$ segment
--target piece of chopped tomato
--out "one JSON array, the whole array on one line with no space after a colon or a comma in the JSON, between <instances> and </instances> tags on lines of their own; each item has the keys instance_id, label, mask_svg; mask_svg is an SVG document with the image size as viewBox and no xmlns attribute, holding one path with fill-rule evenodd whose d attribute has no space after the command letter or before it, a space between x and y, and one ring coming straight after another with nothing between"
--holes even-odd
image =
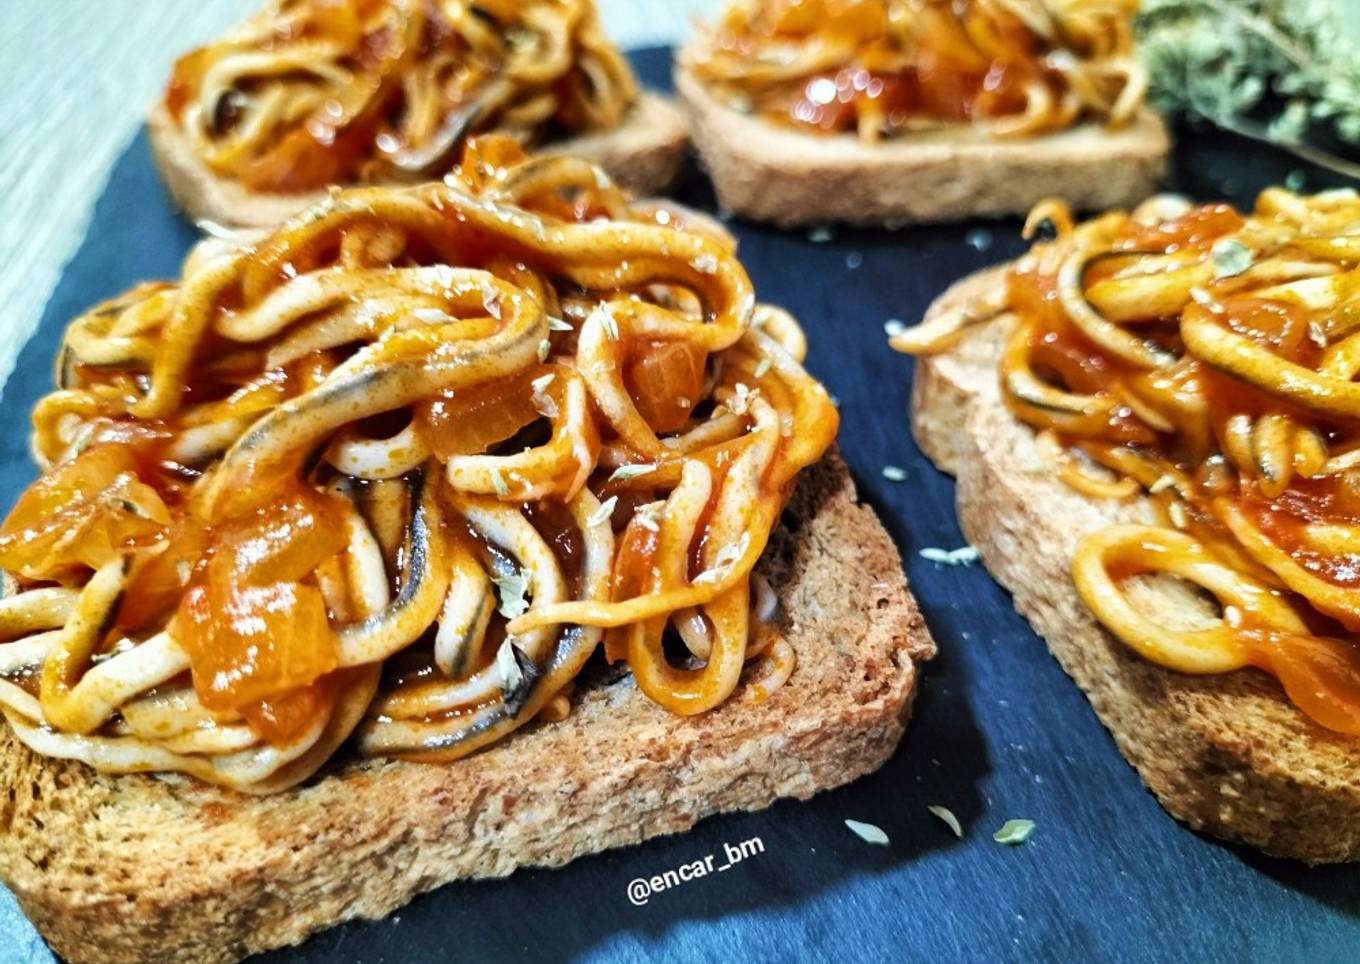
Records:
<instances>
[{"instance_id":1,"label":"piece of chopped tomato","mask_svg":"<svg viewBox=\"0 0 1360 964\"><path fill-rule=\"evenodd\" d=\"M1347 734L1360 734L1360 652L1354 644L1334 638L1276 633L1249 633L1244 634L1253 649L1253 662L1266 668L1279 679L1290 700L1309 717L1325 728Z\"/></svg>"},{"instance_id":2,"label":"piece of chopped tomato","mask_svg":"<svg viewBox=\"0 0 1360 964\"><path fill-rule=\"evenodd\" d=\"M685 424L699 400L703 388L706 354L702 349L685 342L675 341L649 341L637 345L625 369L625 383L640 414L652 429L659 433L674 432Z\"/></svg>"},{"instance_id":3,"label":"piece of chopped tomato","mask_svg":"<svg viewBox=\"0 0 1360 964\"><path fill-rule=\"evenodd\" d=\"M312 573L321 562L342 550L345 544L344 518L336 498L304 484L300 484L268 506L256 510L244 518L218 528L214 549L214 567L226 566L225 578L248 585L296 581Z\"/></svg>"},{"instance_id":4,"label":"piece of chopped tomato","mask_svg":"<svg viewBox=\"0 0 1360 964\"><path fill-rule=\"evenodd\" d=\"M220 712L255 707L261 722L270 715L259 706L263 701L274 707L275 723L260 722L262 728L276 734L294 731L288 721L302 704L288 695L308 687L338 666L338 638L330 624L324 598L312 579L317 566L345 548L344 520L336 498L300 482L280 493L273 504L215 528L207 553L197 566L176 615L172 633L189 656L195 688L205 705Z\"/></svg>"},{"instance_id":5,"label":"piece of chopped tomato","mask_svg":"<svg viewBox=\"0 0 1360 964\"><path fill-rule=\"evenodd\" d=\"M302 733L319 716L330 712L335 700L335 688L331 683L332 677L323 677L311 685L240 707L240 712L254 731L267 742L277 744L286 742Z\"/></svg>"},{"instance_id":6,"label":"piece of chopped tomato","mask_svg":"<svg viewBox=\"0 0 1360 964\"><path fill-rule=\"evenodd\" d=\"M139 480L135 454L127 445L107 444L92 446L75 459L59 466L33 484L23 495L0 528L0 567L32 579L54 579L83 567L98 568L129 549L154 542L162 537L171 516L156 491Z\"/></svg>"},{"instance_id":7,"label":"piece of chopped tomato","mask_svg":"<svg viewBox=\"0 0 1360 964\"><path fill-rule=\"evenodd\" d=\"M485 452L492 446L511 438L522 429L542 417L535 404L532 380L549 371L547 367L532 367L527 371L474 387L443 393L417 407L416 430L439 458Z\"/></svg>"},{"instance_id":8,"label":"piece of chopped tomato","mask_svg":"<svg viewBox=\"0 0 1360 964\"><path fill-rule=\"evenodd\" d=\"M1188 245L1203 245L1208 242L1239 230L1246 220L1228 204L1211 204L1198 207L1177 218L1137 228L1123 245L1131 250L1154 250L1173 251Z\"/></svg>"},{"instance_id":9,"label":"piece of chopped tomato","mask_svg":"<svg viewBox=\"0 0 1360 964\"><path fill-rule=\"evenodd\" d=\"M635 515L619 541L619 546L611 577L612 598L617 601L634 597L640 594L653 566L653 561L659 546L659 533L643 525ZM627 659L627 632L624 627L606 632L605 638L605 656L611 662Z\"/></svg>"},{"instance_id":10,"label":"piece of chopped tomato","mask_svg":"<svg viewBox=\"0 0 1360 964\"><path fill-rule=\"evenodd\" d=\"M118 629L128 632L156 625L177 606L199 560L204 556L209 544L209 532L191 517L183 516L171 523L163 544L140 551L135 558L129 583L115 624Z\"/></svg>"},{"instance_id":11,"label":"piece of chopped tomato","mask_svg":"<svg viewBox=\"0 0 1360 964\"><path fill-rule=\"evenodd\" d=\"M210 577L192 585L183 598L175 623L175 638L189 655L195 689L205 706L216 711L232 711L277 698L309 685L338 666L338 640L328 621L324 600L318 588L292 581L250 586Z\"/></svg>"}]
</instances>

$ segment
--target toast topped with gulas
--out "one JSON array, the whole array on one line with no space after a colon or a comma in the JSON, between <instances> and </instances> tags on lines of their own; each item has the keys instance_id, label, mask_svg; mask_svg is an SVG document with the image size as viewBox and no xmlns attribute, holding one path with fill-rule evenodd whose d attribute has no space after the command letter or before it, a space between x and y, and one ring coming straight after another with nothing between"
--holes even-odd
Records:
<instances>
[{"instance_id":1,"label":"toast topped with gulas","mask_svg":"<svg viewBox=\"0 0 1360 964\"><path fill-rule=\"evenodd\" d=\"M696 144L725 207L752 218L786 225L830 221L884 224L954 220L976 215L1021 214L1044 196L1061 196L1082 209L1138 202L1154 189L1170 144L1161 121L1143 105L1147 80L1130 47L1135 0L1062 0L1056 2L965 0L737 0L712 26L702 26L677 57L676 84Z\"/></svg>"},{"instance_id":2,"label":"toast topped with gulas","mask_svg":"<svg viewBox=\"0 0 1360 964\"><path fill-rule=\"evenodd\" d=\"M659 192L675 178L684 159L688 136L679 113L668 100L641 90L625 57L605 36L592 0L512 0L488 4L439 4L413 0L269 0L260 11L225 36L180 58L148 121L154 156L175 202L193 218L230 226L273 226L311 205L335 185L399 185L440 178L454 165L468 136L491 132L508 134L538 153L578 156L602 166L617 183L645 194Z\"/></svg>"},{"instance_id":3,"label":"toast topped with gulas","mask_svg":"<svg viewBox=\"0 0 1360 964\"><path fill-rule=\"evenodd\" d=\"M420 892L459 877L501 875L685 828L710 813L757 807L845 782L882 764L902 733L929 640L889 539L855 493L833 446L838 416L825 391L803 368L804 333L790 314L758 304L727 233L693 211L628 199L598 168L567 158L527 158L511 140L474 140L455 178L417 188L348 190L251 242L204 241L190 254L180 281L145 283L75 319L58 354L58 389L36 406L33 445L42 473L0 528L6 595L0 602L0 763L15 794L6 808L0 874L54 947L70 960L230 960L355 916L381 916Z\"/></svg>"},{"instance_id":4,"label":"toast topped with gulas","mask_svg":"<svg viewBox=\"0 0 1360 964\"><path fill-rule=\"evenodd\" d=\"M1353 582L1360 519L1352 505L1360 411L1354 402L1352 296L1360 202L1352 191L1303 196L1271 188L1251 213L1164 197L1078 225L1059 203L1036 208L1030 226L1050 221L1057 234L1013 264L970 277L943 295L919 326L894 337L895 347L919 355L912 414L914 434L937 464L958 476L958 511L967 536L1092 704L1124 753L1170 813L1198 829L1308 862L1350 861L1360 855L1360 596Z\"/></svg>"}]
</instances>

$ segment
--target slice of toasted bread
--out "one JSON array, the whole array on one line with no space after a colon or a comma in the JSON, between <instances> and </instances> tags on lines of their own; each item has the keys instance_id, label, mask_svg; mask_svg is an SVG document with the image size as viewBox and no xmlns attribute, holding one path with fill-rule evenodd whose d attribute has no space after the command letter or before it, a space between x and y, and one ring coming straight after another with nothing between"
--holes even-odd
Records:
<instances>
[{"instance_id":1,"label":"slice of toasted bread","mask_svg":"<svg viewBox=\"0 0 1360 964\"><path fill-rule=\"evenodd\" d=\"M255 192L213 172L199 159L163 104L157 104L147 121L153 156L176 205L195 221L209 221L229 227L262 227L276 225L325 196L325 191L279 194ZM538 154L573 154L600 165L618 184L640 195L661 192L676 179L685 157L689 137L682 114L670 100L644 91L618 127L539 146Z\"/></svg>"},{"instance_id":2,"label":"slice of toasted bread","mask_svg":"<svg viewBox=\"0 0 1360 964\"><path fill-rule=\"evenodd\" d=\"M1120 749L1169 812L1192 827L1275 854L1317 863L1360 858L1360 742L1318 727L1291 705L1273 678L1252 668L1225 675L1196 677L1165 670L1143 659L1100 626L1078 595L1070 572L1075 549L1084 534L1118 522L1154 522L1150 500L1113 501L1087 499L1056 479L1037 449L1034 432L1011 415L999 397L997 367L1011 320L1005 315L970 332L949 352L918 360L911 422L920 445L940 467L957 475L958 509L963 530L994 577L1012 592L1016 608L1031 621L1061 665L1083 690ZM1141 603L1167 622L1194 621L1202 615L1201 601L1174 579L1155 578L1140 586ZM1003 266L971 276L948 290L930 310L937 312L968 304L1002 281Z\"/></svg>"},{"instance_id":3,"label":"slice of toasted bread","mask_svg":"<svg viewBox=\"0 0 1360 964\"><path fill-rule=\"evenodd\" d=\"M1097 124L1084 124L1060 133L1026 139L996 140L968 126L914 135L866 147L854 135L818 136L781 128L723 105L685 65L681 54L674 78L695 146L711 176L722 206L746 217L785 226L833 221L867 224L897 224L959 220L967 217L1023 214L1044 197L1060 197L1079 210L1131 205L1153 192L1163 172L1170 142L1161 119L1145 109L1125 128L1112 132Z\"/></svg>"},{"instance_id":4,"label":"slice of toasted bread","mask_svg":"<svg viewBox=\"0 0 1360 964\"><path fill-rule=\"evenodd\" d=\"M910 713L920 663L935 649L907 585L897 551L871 510L859 503L844 463L835 452L805 473L761 564L784 607L784 632L799 656L793 676L765 702L753 702L745 682L727 703L703 716L679 718L649 701L627 675L613 674L578 689L572 713L564 722L532 725L490 749L449 765L349 760L296 790L272 797L248 797L182 779L101 775L79 765L34 756L5 729L0 734L0 773L11 793L0 796L0 874L53 948L70 961L232 961L252 952L297 942L317 930L348 919L381 917L420 893L457 878L503 876L523 865L560 865L582 855L689 828L711 813L764 808L779 796L804 798L877 769L895 749Z\"/></svg>"}]
</instances>

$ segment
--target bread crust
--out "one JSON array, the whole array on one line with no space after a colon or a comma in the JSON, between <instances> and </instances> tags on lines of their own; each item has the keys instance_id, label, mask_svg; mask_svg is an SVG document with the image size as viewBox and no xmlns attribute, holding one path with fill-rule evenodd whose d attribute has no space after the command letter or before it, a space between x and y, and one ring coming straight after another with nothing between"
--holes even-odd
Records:
<instances>
[{"instance_id":1,"label":"bread crust","mask_svg":"<svg viewBox=\"0 0 1360 964\"><path fill-rule=\"evenodd\" d=\"M276 195L254 191L211 171L195 154L189 141L161 102L150 113L147 123L153 157L175 204L192 220L213 222L227 227L266 227L276 225L326 196L326 190ZM586 134L540 146L535 153L550 155L574 154L599 165L620 185L641 195L661 192L675 180L684 161L688 144L688 132L683 117L671 100L643 91L618 128Z\"/></svg>"},{"instance_id":2,"label":"bread crust","mask_svg":"<svg viewBox=\"0 0 1360 964\"><path fill-rule=\"evenodd\" d=\"M1163 121L1145 108L1127 127L1113 132L1091 123L1047 136L1010 141L995 140L968 126L893 140L865 147L852 135L824 137L775 126L721 104L686 66L686 53L678 57L674 81L697 149L712 178L721 204L736 214L785 226L835 221L865 224L898 224L953 221L969 217L1024 214L1040 199L1059 196L1080 210L1128 206L1153 193L1163 173L1170 142Z\"/></svg>"},{"instance_id":3,"label":"bread crust","mask_svg":"<svg viewBox=\"0 0 1360 964\"><path fill-rule=\"evenodd\" d=\"M1118 522L1154 522L1150 499L1121 502L1085 498L1056 479L1038 454L1033 431L1013 417L1001 402L995 370L1011 319L1004 316L972 332L949 352L919 360L913 399L913 428L923 447L941 467L956 474L958 510L963 530L996 580L1012 593L1016 609L1026 616L1062 666L1084 692L1121 751L1170 814L1194 828L1277 855L1319 864L1360 858L1360 742L1314 725L1286 699L1276 680L1253 668L1223 675L1196 677L1165 670L1139 657L1099 624L1076 592L1070 571L1076 547L1085 534ZM1001 267L963 279L936 303L965 301L999 280ZM1159 601L1171 615L1183 602L1169 585Z\"/></svg>"},{"instance_id":4,"label":"bread crust","mask_svg":"<svg viewBox=\"0 0 1360 964\"><path fill-rule=\"evenodd\" d=\"M765 808L777 797L805 798L873 771L892 754L911 711L920 663L934 655L934 644L907 586L896 549L870 508L859 504L845 465L835 452L805 473L761 564L787 613L785 633L800 657L794 675L764 703L749 702L745 680L732 699L708 714L683 719L649 702L626 674L610 673L579 688L571 716L561 723L532 725L487 750L450 765L348 760L294 791L271 797L250 797L187 780L98 774L80 765L36 757L0 726L0 771L11 796L0 795L0 875L57 953L72 961L224 962L302 940L316 930L350 919L382 917L418 894L458 878L504 876L520 866L557 866L585 854L687 829L711 813Z\"/></svg>"}]
</instances>

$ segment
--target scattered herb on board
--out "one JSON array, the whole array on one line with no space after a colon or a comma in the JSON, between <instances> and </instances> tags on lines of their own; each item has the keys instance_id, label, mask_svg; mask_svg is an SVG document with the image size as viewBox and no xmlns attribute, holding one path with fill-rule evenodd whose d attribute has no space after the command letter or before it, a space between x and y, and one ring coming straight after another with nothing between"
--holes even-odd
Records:
<instances>
[{"instance_id":1,"label":"scattered herb on board","mask_svg":"<svg viewBox=\"0 0 1360 964\"><path fill-rule=\"evenodd\" d=\"M1008 845L1020 845L1028 841L1034 832L1035 826L1033 820L1023 819L1011 819L1006 821L1000 829L992 837L998 843Z\"/></svg>"},{"instance_id":2,"label":"scattered herb on board","mask_svg":"<svg viewBox=\"0 0 1360 964\"><path fill-rule=\"evenodd\" d=\"M921 557L940 565L963 566L970 565L978 560L980 553L974 546L964 546L953 550L947 550L936 547L929 547L921 549L919 553Z\"/></svg>"},{"instance_id":3,"label":"scattered herb on board","mask_svg":"<svg viewBox=\"0 0 1360 964\"><path fill-rule=\"evenodd\" d=\"M878 845L887 846L890 842L886 833L876 825L851 819L845 819L845 824L849 829L866 842Z\"/></svg>"},{"instance_id":4,"label":"scattered herb on board","mask_svg":"<svg viewBox=\"0 0 1360 964\"><path fill-rule=\"evenodd\" d=\"M957 838L963 838L963 831L960 822L954 813L948 808L941 805L928 805L927 810L947 825Z\"/></svg>"}]
</instances>

